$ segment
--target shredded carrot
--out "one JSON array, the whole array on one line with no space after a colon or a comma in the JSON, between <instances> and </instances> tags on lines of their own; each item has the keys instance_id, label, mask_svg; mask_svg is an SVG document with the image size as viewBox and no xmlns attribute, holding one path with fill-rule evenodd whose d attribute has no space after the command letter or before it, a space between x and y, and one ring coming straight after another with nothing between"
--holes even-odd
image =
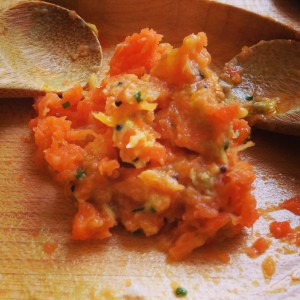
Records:
<instances>
[{"instance_id":1,"label":"shredded carrot","mask_svg":"<svg viewBox=\"0 0 300 300\"><path fill-rule=\"evenodd\" d=\"M101 239L107 238L111 235L108 229L114 225L116 225L112 215L108 212L104 211L100 213L93 205L86 202L79 205L79 209L73 221L72 239L79 240L84 240L92 238Z\"/></svg>"},{"instance_id":2,"label":"shredded carrot","mask_svg":"<svg viewBox=\"0 0 300 300\"><path fill-rule=\"evenodd\" d=\"M274 222L271 222L269 227L272 234L277 239L286 237L287 235L293 233L293 231L291 227L290 226L290 222L288 221L284 221L280 222L276 221L272 221Z\"/></svg>"},{"instance_id":3,"label":"shredded carrot","mask_svg":"<svg viewBox=\"0 0 300 300\"><path fill-rule=\"evenodd\" d=\"M223 75L222 73L222 78L229 82L233 83L232 84L236 85L240 83L242 79L241 74L241 68L239 68L236 66L234 66L229 63L225 65Z\"/></svg>"},{"instance_id":4,"label":"shredded carrot","mask_svg":"<svg viewBox=\"0 0 300 300\"><path fill-rule=\"evenodd\" d=\"M300 196L296 196L292 198L284 201L279 205L280 207L281 208L286 209L290 211L296 215L300 216Z\"/></svg>"},{"instance_id":5,"label":"shredded carrot","mask_svg":"<svg viewBox=\"0 0 300 300\"><path fill-rule=\"evenodd\" d=\"M66 191L78 201L78 211L73 219L72 238L78 240L108 238L111 234L110 229L120 222L130 232L142 231L146 236L159 234L164 247L174 259L181 259L211 240L234 235L245 226L250 227L258 217L255 198L252 194L252 184L255 178L253 169L247 162L239 160L239 152L252 144L246 143L250 133L250 127L244 119L245 111L239 104L224 102L225 97L216 75L209 67L211 58L206 48L208 39L204 33L192 34L186 37L179 48L173 48L170 44L161 43L162 37L151 29L144 29L139 33L133 34L118 45L109 64L110 70L99 87L83 91L80 84L60 95L52 93L37 97L34 106L38 116L28 123L33 130L39 162L46 164L56 181L63 185ZM222 253L219 260L228 261L230 256ZM259 245L258 252L262 251Z\"/></svg>"},{"instance_id":6,"label":"shredded carrot","mask_svg":"<svg viewBox=\"0 0 300 300\"><path fill-rule=\"evenodd\" d=\"M163 36L157 33L151 29L144 29L138 34L133 34L132 36L128 36L123 43L120 43L117 47L114 55L111 60L110 65L110 75L117 75L121 73L129 73L134 74L140 76L151 70L157 63L160 59L163 52L171 48L170 44L159 44Z\"/></svg>"},{"instance_id":7,"label":"shredded carrot","mask_svg":"<svg viewBox=\"0 0 300 300\"><path fill-rule=\"evenodd\" d=\"M271 241L263 237L260 237L256 240L255 240L252 246L245 249L245 252L249 257L254 258L264 253L269 247L271 243Z\"/></svg>"},{"instance_id":8,"label":"shredded carrot","mask_svg":"<svg viewBox=\"0 0 300 300\"><path fill-rule=\"evenodd\" d=\"M300 247L300 233L298 233L297 232L296 237L295 243L297 247Z\"/></svg>"}]
</instances>

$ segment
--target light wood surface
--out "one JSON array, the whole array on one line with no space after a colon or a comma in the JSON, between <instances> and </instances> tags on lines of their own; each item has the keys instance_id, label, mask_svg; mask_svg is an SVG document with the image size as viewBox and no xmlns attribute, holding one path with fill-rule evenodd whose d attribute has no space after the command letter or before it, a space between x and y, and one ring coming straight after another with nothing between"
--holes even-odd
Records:
<instances>
[{"instance_id":1,"label":"light wood surface","mask_svg":"<svg viewBox=\"0 0 300 300\"><path fill-rule=\"evenodd\" d=\"M291 220L292 227L299 226L299 218L286 211L263 213L252 230L248 230L233 240L224 243L220 249L229 253L231 260L228 264L210 260L201 251L197 251L185 261L177 263L168 262L164 253L156 249L155 239L129 235L120 228L113 230L114 236L107 241L75 242L69 239L70 225L75 209L72 203L64 199L63 192L46 175L42 175L33 160L34 150L27 125L33 112L31 99L16 99L0 102L0 168L0 299L175 299L173 291L176 285L184 286L188 291L187 299L296 299L300 289L300 264L299 249L274 239L269 251L254 260L241 253L241 249L250 244L259 234L267 236L269 220ZM244 44L250 45L262 39L287 38L299 39L298 26L295 13L300 10L298 1L225 1L265 15L272 13L272 17L295 25L291 28L274 21L230 6L202 0L93 0L71 1L64 0L64 4L74 6L83 17L99 26L106 62L113 50L114 44L128 34L147 26L154 28L165 35L165 40L178 44L184 35L202 30L207 32L214 65L216 69L238 52ZM252 138L256 145L242 156L254 165L257 175L255 194L259 208L264 209L277 204L284 199L300 194L300 141L298 137L283 136L254 130ZM267 281L262 274L261 262L270 255L276 263L276 273ZM52 255L46 254L44 246L57 243L57 248ZM287 8L294 5L290 15Z\"/></svg>"},{"instance_id":2,"label":"light wood surface","mask_svg":"<svg viewBox=\"0 0 300 300\"><path fill-rule=\"evenodd\" d=\"M219 0L216 2L230 4L235 6L241 8L254 12L261 15L270 17L275 19L284 24L286 24L300 31L300 9L298 0L250 0L252 1L246 0Z\"/></svg>"}]
</instances>

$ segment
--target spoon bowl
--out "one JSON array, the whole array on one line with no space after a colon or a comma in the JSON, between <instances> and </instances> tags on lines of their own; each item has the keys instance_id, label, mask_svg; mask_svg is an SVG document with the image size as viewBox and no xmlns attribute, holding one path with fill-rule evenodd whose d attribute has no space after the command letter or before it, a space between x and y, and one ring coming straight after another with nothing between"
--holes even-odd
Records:
<instances>
[{"instance_id":1,"label":"spoon bowl","mask_svg":"<svg viewBox=\"0 0 300 300\"><path fill-rule=\"evenodd\" d=\"M224 80L229 79L229 81L240 80L240 82L233 83L229 96L230 100L237 101L249 109L249 122L254 125L260 128L287 134L300 135L300 42L292 40L279 40L262 41L251 47L244 47L242 51L225 65L223 76Z\"/></svg>"},{"instance_id":2,"label":"spoon bowl","mask_svg":"<svg viewBox=\"0 0 300 300\"><path fill-rule=\"evenodd\" d=\"M4 8L0 13L0 98L15 97L30 97L48 91L61 92L79 83L83 86L87 84L90 74L99 72L102 58L101 48L95 32L88 24L73 11L64 8L57 5L40 1L26 1Z\"/></svg>"}]
</instances>

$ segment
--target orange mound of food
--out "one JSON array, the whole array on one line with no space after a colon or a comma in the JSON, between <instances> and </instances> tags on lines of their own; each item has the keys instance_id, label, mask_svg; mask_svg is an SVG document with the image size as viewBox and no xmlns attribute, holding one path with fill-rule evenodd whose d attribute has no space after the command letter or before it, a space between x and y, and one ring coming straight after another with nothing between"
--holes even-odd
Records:
<instances>
[{"instance_id":1,"label":"orange mound of food","mask_svg":"<svg viewBox=\"0 0 300 300\"><path fill-rule=\"evenodd\" d=\"M288 199L282 202L279 206L280 208L289 210L290 211L296 215L300 216L300 196L295 196L295 197Z\"/></svg>"},{"instance_id":2,"label":"orange mound of food","mask_svg":"<svg viewBox=\"0 0 300 300\"><path fill-rule=\"evenodd\" d=\"M209 67L211 58L206 49L207 39L204 33L192 34L184 38L181 48L174 48L170 45L160 43L162 36L150 29L144 29L138 34L134 34L118 45L110 63L110 71L99 87L85 92L79 85L60 96L52 92L35 99L34 107L38 115L30 123L38 150L37 154L41 162L46 162L53 176L78 201L78 211L73 220L72 238L78 240L107 238L111 235L110 229L121 222L130 233L141 229L147 237L161 233L161 242L173 258L181 259L197 248L217 237L227 237L236 234L244 226L250 227L258 217L255 200L251 192L255 177L252 167L239 159L239 152L252 144L247 141L251 130L243 118L247 112L238 104L226 103L216 75Z\"/></svg>"}]
</instances>

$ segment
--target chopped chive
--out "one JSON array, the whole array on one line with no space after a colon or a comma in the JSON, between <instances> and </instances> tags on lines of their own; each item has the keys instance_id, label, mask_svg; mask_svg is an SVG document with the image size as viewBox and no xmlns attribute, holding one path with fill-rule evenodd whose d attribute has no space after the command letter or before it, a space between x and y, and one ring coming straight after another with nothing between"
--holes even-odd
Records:
<instances>
[{"instance_id":1,"label":"chopped chive","mask_svg":"<svg viewBox=\"0 0 300 300\"><path fill-rule=\"evenodd\" d=\"M245 100L246 99L248 101L252 101L253 99L253 95L249 96L246 96Z\"/></svg>"},{"instance_id":2,"label":"chopped chive","mask_svg":"<svg viewBox=\"0 0 300 300\"><path fill-rule=\"evenodd\" d=\"M175 291L175 293L177 296L181 296L185 297L187 294L187 290L186 289L182 287L178 287Z\"/></svg>"},{"instance_id":3,"label":"chopped chive","mask_svg":"<svg viewBox=\"0 0 300 300\"><path fill-rule=\"evenodd\" d=\"M139 90L134 96L137 102L141 102L143 99L141 97L141 93Z\"/></svg>"},{"instance_id":4,"label":"chopped chive","mask_svg":"<svg viewBox=\"0 0 300 300\"><path fill-rule=\"evenodd\" d=\"M64 109L65 109L71 106L70 102L68 100L66 103L65 101L62 105Z\"/></svg>"},{"instance_id":5,"label":"chopped chive","mask_svg":"<svg viewBox=\"0 0 300 300\"><path fill-rule=\"evenodd\" d=\"M224 145L224 149L225 151L229 148L230 144L231 143L227 140L228 141L225 141Z\"/></svg>"},{"instance_id":6,"label":"chopped chive","mask_svg":"<svg viewBox=\"0 0 300 300\"><path fill-rule=\"evenodd\" d=\"M149 211L152 213L156 213L156 209L154 207L150 207Z\"/></svg>"},{"instance_id":7,"label":"chopped chive","mask_svg":"<svg viewBox=\"0 0 300 300\"><path fill-rule=\"evenodd\" d=\"M75 176L77 180L84 178L86 176L86 172L85 169L81 168L80 167L77 171Z\"/></svg>"},{"instance_id":8,"label":"chopped chive","mask_svg":"<svg viewBox=\"0 0 300 300\"><path fill-rule=\"evenodd\" d=\"M134 212L139 212L144 210L144 207L138 207L136 208L135 208L131 211Z\"/></svg>"},{"instance_id":9,"label":"chopped chive","mask_svg":"<svg viewBox=\"0 0 300 300\"><path fill-rule=\"evenodd\" d=\"M118 107L122 105L122 101L118 100L116 102L115 100L115 105Z\"/></svg>"},{"instance_id":10,"label":"chopped chive","mask_svg":"<svg viewBox=\"0 0 300 300\"><path fill-rule=\"evenodd\" d=\"M117 124L115 127L116 132L117 131L121 131L123 127L123 125L121 124Z\"/></svg>"}]
</instances>

